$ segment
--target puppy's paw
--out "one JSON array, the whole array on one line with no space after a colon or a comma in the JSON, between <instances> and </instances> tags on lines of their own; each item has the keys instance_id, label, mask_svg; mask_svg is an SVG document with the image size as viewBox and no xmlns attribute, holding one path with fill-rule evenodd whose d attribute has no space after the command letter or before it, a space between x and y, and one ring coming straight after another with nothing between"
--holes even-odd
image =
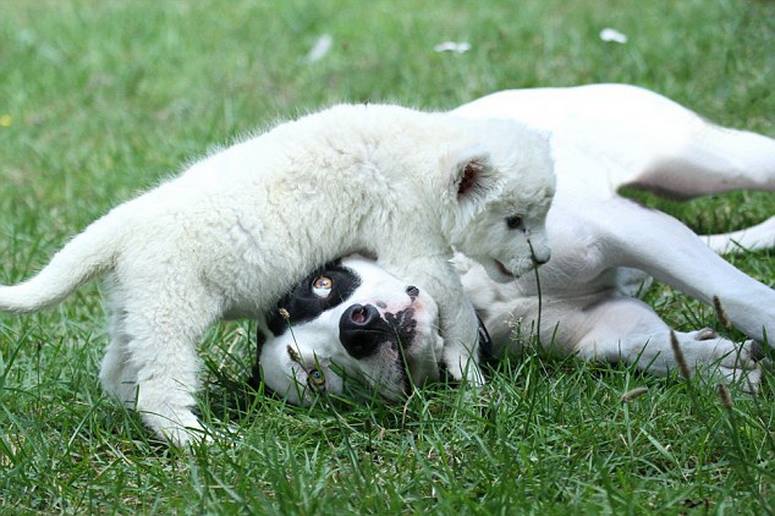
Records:
<instances>
[{"instance_id":1,"label":"puppy's paw","mask_svg":"<svg viewBox=\"0 0 775 516\"><path fill-rule=\"evenodd\" d=\"M443 352L443 361L447 371L451 378L457 382L464 382L469 385L475 387L482 387L486 382L479 366L470 354L464 350L462 353L446 347Z\"/></svg>"},{"instance_id":2,"label":"puppy's paw","mask_svg":"<svg viewBox=\"0 0 775 516\"><path fill-rule=\"evenodd\" d=\"M169 411L164 415L157 413L144 413L143 418L148 427L160 438L177 447L184 448L196 443L208 443L213 441L212 434L205 429L195 415L191 411L176 410L178 411Z\"/></svg>"},{"instance_id":3,"label":"puppy's paw","mask_svg":"<svg viewBox=\"0 0 775 516\"><path fill-rule=\"evenodd\" d=\"M477 388L485 385L486 381L478 364L473 363L473 360L464 371L465 377L467 384Z\"/></svg>"}]
</instances>

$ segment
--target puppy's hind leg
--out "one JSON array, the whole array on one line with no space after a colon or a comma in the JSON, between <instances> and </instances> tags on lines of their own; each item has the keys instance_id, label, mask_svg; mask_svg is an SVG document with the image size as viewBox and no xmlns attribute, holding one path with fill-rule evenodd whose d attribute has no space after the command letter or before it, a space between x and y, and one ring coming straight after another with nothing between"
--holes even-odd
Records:
<instances>
[{"instance_id":1,"label":"puppy's hind leg","mask_svg":"<svg viewBox=\"0 0 775 516\"><path fill-rule=\"evenodd\" d=\"M103 389L109 394L126 404L134 407L135 395L136 373L130 365L127 344L129 339L124 326L124 315L121 311L110 306L108 316L108 331L110 340L101 363L100 378Z\"/></svg>"},{"instance_id":2,"label":"puppy's hind leg","mask_svg":"<svg viewBox=\"0 0 775 516\"><path fill-rule=\"evenodd\" d=\"M126 313L122 292L118 286L115 276L111 274L104 282L107 318L107 328L109 340L101 363L100 380L104 391L128 406L133 407L135 403L136 372L129 362L129 355L127 349L127 345L130 339L126 329L125 321Z\"/></svg>"},{"instance_id":3,"label":"puppy's hind leg","mask_svg":"<svg viewBox=\"0 0 775 516\"><path fill-rule=\"evenodd\" d=\"M129 358L127 366L136 371L136 407L145 422L158 436L166 438L177 445L184 445L204 429L192 411L195 404L194 394L198 386L198 374L200 362L195 349L199 340L209 325L221 316L223 304L219 297L209 292L197 281L182 281L181 275L170 275L166 281L151 283L154 292L148 291L149 283L125 290L131 294L126 301L125 330L129 339L125 347Z\"/></svg>"}]
</instances>

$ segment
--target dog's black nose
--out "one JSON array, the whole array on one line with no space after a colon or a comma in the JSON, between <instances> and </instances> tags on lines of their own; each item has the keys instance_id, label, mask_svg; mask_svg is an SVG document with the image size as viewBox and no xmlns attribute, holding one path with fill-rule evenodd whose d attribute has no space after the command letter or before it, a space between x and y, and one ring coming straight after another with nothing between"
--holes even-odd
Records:
<instances>
[{"instance_id":1,"label":"dog's black nose","mask_svg":"<svg viewBox=\"0 0 775 516\"><path fill-rule=\"evenodd\" d=\"M413 301L419 294L419 288L415 286L411 285L406 288L406 292Z\"/></svg>"},{"instance_id":2,"label":"dog's black nose","mask_svg":"<svg viewBox=\"0 0 775 516\"><path fill-rule=\"evenodd\" d=\"M351 356L358 359L366 357L375 352L379 344L387 340L389 328L380 316L376 307L372 305L364 305L356 304L349 307L341 317L339 325L340 341Z\"/></svg>"}]
</instances>

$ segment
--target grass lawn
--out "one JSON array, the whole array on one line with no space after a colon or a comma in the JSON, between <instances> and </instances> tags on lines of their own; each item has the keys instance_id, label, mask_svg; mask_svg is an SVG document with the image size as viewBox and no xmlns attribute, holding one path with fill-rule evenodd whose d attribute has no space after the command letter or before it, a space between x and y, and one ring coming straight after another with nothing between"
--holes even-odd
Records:
<instances>
[{"instance_id":1,"label":"grass lawn","mask_svg":"<svg viewBox=\"0 0 775 516\"><path fill-rule=\"evenodd\" d=\"M114 205L153 185L212 147L275 120L340 100L391 100L427 108L449 108L497 89L623 81L655 89L719 123L775 135L775 4L766 1L706 0L597 1L535 0L519 2L309 1L4 0L0 6L0 284L20 281L42 265L71 236ZM325 400L305 410L242 389L251 357L251 322L221 325L210 333L202 349L208 364L200 411L213 428L232 428L234 436L184 452L154 444L137 416L103 397L97 382L98 365L106 339L98 286L90 284L56 309L25 317L0 316L0 512L224 512L228 513L453 512L489 513L652 512L772 513L775 507L775 382L770 375L757 399L733 393L734 407L726 411L712 387L640 375L631 369L552 360L532 353L505 361L482 392L431 387L415 394L405 406ZM702 231L722 231L757 222L775 212L772 194L736 193L679 205L644 197ZM647 298L676 328L719 327L712 310L657 284ZM775 282L775 260L769 251L732 258L735 264L770 286ZM304 56L324 32L334 37L332 51L317 63L306 63ZM471 41L472 49L463 55L433 53L432 46L447 39ZM609 25L630 36L626 45L601 42L597 33ZM620 402L622 392L645 385L649 392L628 405Z\"/></svg>"}]
</instances>

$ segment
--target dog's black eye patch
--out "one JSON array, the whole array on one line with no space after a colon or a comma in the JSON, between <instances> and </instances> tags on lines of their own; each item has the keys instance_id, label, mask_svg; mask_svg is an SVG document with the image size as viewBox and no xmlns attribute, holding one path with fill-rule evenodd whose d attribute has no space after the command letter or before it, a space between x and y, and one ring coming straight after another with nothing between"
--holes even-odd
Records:
<instances>
[{"instance_id":1,"label":"dog's black eye patch","mask_svg":"<svg viewBox=\"0 0 775 516\"><path fill-rule=\"evenodd\" d=\"M282 335L290 326L314 319L324 312L346 301L361 284L361 277L351 269L344 267L338 262L333 262L311 273L279 301L274 309L267 316L267 325L270 331L276 336ZM329 295L322 297L314 292L314 283L321 275L331 279L331 291ZM282 313L281 309L288 313Z\"/></svg>"}]
</instances>

